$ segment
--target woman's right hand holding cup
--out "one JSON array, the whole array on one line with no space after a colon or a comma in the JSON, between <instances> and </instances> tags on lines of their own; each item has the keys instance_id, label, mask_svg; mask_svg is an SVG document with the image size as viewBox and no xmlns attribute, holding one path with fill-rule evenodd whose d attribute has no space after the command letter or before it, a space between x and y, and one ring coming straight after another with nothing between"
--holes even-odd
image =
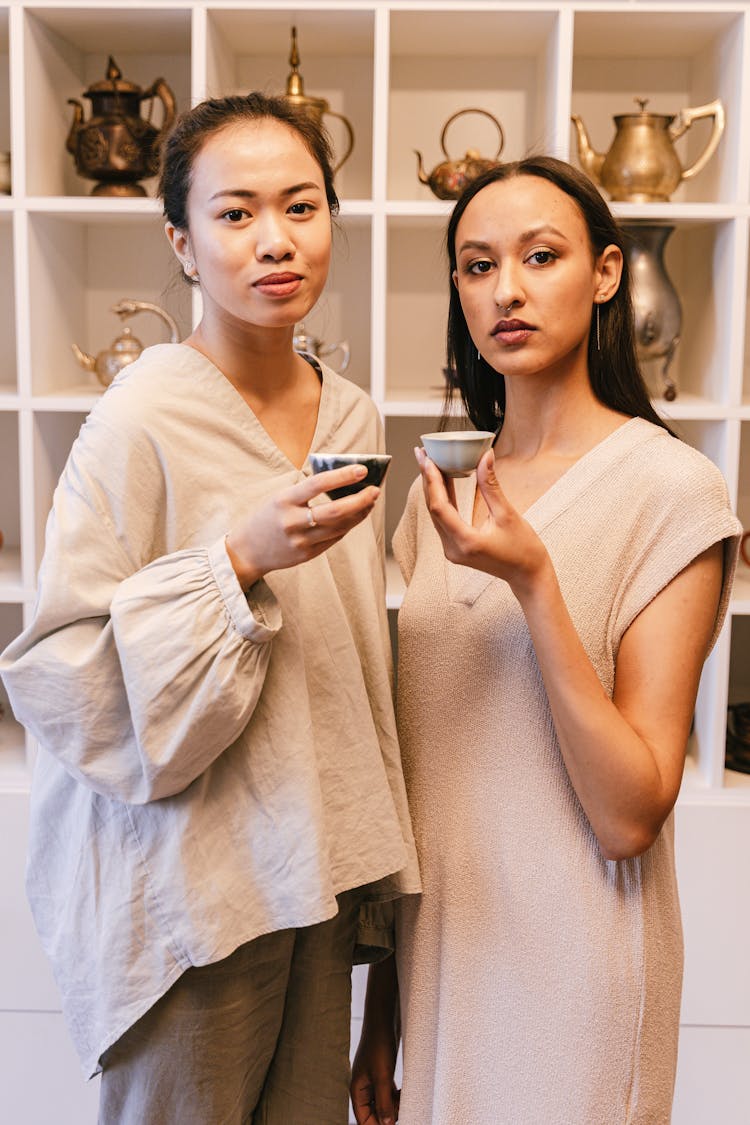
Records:
<instances>
[{"instance_id":1,"label":"woman's right hand holding cup","mask_svg":"<svg viewBox=\"0 0 750 1125\"><path fill-rule=\"evenodd\" d=\"M243 589L247 590L268 572L288 568L309 560L324 552L370 514L380 494L380 488L370 486L357 493L325 502L311 503L325 492L361 481L368 474L364 465L350 465L342 468L319 473L278 493L229 531L226 537L227 552Z\"/></svg>"}]
</instances>

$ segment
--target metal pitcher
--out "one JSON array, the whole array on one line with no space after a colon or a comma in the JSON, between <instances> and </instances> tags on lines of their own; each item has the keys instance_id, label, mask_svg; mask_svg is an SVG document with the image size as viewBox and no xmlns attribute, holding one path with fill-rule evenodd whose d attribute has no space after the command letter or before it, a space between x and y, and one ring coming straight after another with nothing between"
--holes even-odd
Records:
<instances>
[{"instance_id":1,"label":"metal pitcher","mask_svg":"<svg viewBox=\"0 0 750 1125\"><path fill-rule=\"evenodd\" d=\"M613 201L651 202L667 201L683 180L689 180L702 170L716 150L725 126L725 112L720 98L699 107L682 109L675 116L646 112L647 99L635 98L641 112L615 116L616 133L612 145L606 154L595 151L590 143L587 130L580 116L575 114L570 117L576 129L579 160L585 172L599 185L605 189ZM709 140L700 156L687 168L682 168L674 147L674 141L684 134L697 119L712 118L713 126Z\"/></svg>"}]
</instances>

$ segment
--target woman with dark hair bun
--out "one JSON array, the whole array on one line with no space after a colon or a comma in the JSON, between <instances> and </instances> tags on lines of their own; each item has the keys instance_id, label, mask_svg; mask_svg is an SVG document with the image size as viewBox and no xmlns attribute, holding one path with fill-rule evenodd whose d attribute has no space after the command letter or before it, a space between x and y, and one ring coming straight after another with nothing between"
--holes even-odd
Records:
<instances>
[{"instance_id":1,"label":"woman with dark hair bun","mask_svg":"<svg viewBox=\"0 0 750 1125\"><path fill-rule=\"evenodd\" d=\"M682 964L681 930L673 850L673 818L701 669L725 616L740 532L720 472L708 459L673 436L653 411L637 366L622 235L599 194L587 178L558 159L535 157L489 170L456 203L447 234L451 281L447 352L471 423L499 433L471 478L447 480L422 450L415 451L420 471L393 543L407 586L399 621L398 726L423 885L423 896L396 903L396 955L370 969L363 1032L351 1084L358 1123L385 1125L397 1117L400 1103L392 1081L400 1025L403 1035L402 1125L668 1125L675 1076Z\"/></svg>"},{"instance_id":2,"label":"woman with dark hair bun","mask_svg":"<svg viewBox=\"0 0 750 1125\"><path fill-rule=\"evenodd\" d=\"M368 395L292 345L295 324L308 314L327 281L336 200L326 135L282 99L253 94L204 102L179 118L163 149L160 185L168 238L187 278L200 288L202 319L184 342L149 348L118 376L82 427L56 491L33 621L0 659L14 712L41 745L33 786L28 888L32 911L61 990L64 1011L87 1075L101 1070L100 1122L107 1125L344 1125L348 1117L351 961L374 954L373 904L420 889L392 710L389 634L385 606L382 498L373 486L331 501L325 492L363 481L367 469L356 465L313 476L308 452L382 452L382 423Z\"/></svg>"}]
</instances>

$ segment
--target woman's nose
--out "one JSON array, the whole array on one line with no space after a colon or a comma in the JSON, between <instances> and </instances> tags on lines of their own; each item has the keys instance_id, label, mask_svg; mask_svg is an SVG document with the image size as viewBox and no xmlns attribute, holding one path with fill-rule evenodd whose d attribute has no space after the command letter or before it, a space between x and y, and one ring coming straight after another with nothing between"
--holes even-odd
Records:
<instances>
[{"instance_id":1,"label":"woman's nose","mask_svg":"<svg viewBox=\"0 0 750 1125\"><path fill-rule=\"evenodd\" d=\"M256 257L260 260L282 260L293 255L295 246L283 222L277 217L269 215L257 220L255 225L256 245Z\"/></svg>"},{"instance_id":2,"label":"woman's nose","mask_svg":"<svg viewBox=\"0 0 750 1125\"><path fill-rule=\"evenodd\" d=\"M523 291L518 272L515 268L506 267L498 271L497 281L493 295L496 306L501 309L509 310L514 305L523 304Z\"/></svg>"}]
</instances>

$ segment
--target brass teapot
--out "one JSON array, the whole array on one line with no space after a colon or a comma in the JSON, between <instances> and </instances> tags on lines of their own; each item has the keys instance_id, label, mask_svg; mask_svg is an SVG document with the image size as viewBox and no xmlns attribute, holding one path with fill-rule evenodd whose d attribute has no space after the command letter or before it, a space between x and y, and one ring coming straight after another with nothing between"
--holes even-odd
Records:
<instances>
[{"instance_id":1,"label":"brass teapot","mask_svg":"<svg viewBox=\"0 0 750 1125\"><path fill-rule=\"evenodd\" d=\"M316 97L304 94L304 80L299 72L300 58L297 39L297 29L293 26L291 30L291 48L288 60L292 68L288 76L286 90L284 97L289 104L306 112L318 125L323 124L323 116L335 117L343 123L347 136L347 146L343 156L335 164L333 168L334 175L350 156L354 146L354 135L352 126L345 116L332 110L327 100L321 97Z\"/></svg>"},{"instance_id":2,"label":"brass teapot","mask_svg":"<svg viewBox=\"0 0 750 1125\"><path fill-rule=\"evenodd\" d=\"M321 340L306 333L304 322L296 326L293 341L293 346L295 351L311 355L316 358L323 359L339 351L341 355L338 367L332 364L330 365L342 375L349 365L350 357L350 344L345 340L334 343L326 344Z\"/></svg>"},{"instance_id":3,"label":"brass teapot","mask_svg":"<svg viewBox=\"0 0 750 1125\"><path fill-rule=\"evenodd\" d=\"M635 98L641 112L615 116L616 134L611 147L606 154L596 152L591 146L586 128L580 116L574 113L571 118L576 129L579 160L585 172L599 185L605 189L613 201L649 202L667 201L682 181L690 179L703 169L716 150L725 126L725 112L720 98L699 107L681 109L675 116L646 112L647 99ZM713 118L712 132L702 154L688 168L682 168L674 148L674 142L688 130L696 119Z\"/></svg>"},{"instance_id":4,"label":"brass teapot","mask_svg":"<svg viewBox=\"0 0 750 1125\"><path fill-rule=\"evenodd\" d=\"M65 146L73 156L80 176L98 181L90 194L98 196L145 196L147 191L136 181L158 173L158 146L161 138L171 126L175 116L175 98L163 78L157 78L147 90L124 79L114 60L110 55L105 79L91 85L82 96L91 100L91 116L85 122L82 102L70 97L67 103L74 106L74 116ZM139 115L141 102L159 98L163 106L163 122L160 130Z\"/></svg>"},{"instance_id":5,"label":"brass teapot","mask_svg":"<svg viewBox=\"0 0 750 1125\"><path fill-rule=\"evenodd\" d=\"M119 372L139 357L145 346L133 335L129 326L124 325L122 332L111 345L94 356L84 352L74 343L71 348L80 365L86 370L95 373L103 387L108 387ZM160 317L170 329L170 343L176 343L179 338L178 328L172 316L159 306L149 302L133 299L123 299L112 306L111 310L119 316L122 322L141 311L149 311Z\"/></svg>"},{"instance_id":6,"label":"brass teapot","mask_svg":"<svg viewBox=\"0 0 750 1125\"><path fill-rule=\"evenodd\" d=\"M418 150L414 150L418 158L418 177L420 182L428 186L437 198L445 200L458 198L466 185L497 162L504 146L504 135L502 127L495 117L487 110L476 108L467 108L454 113L445 123L441 132L440 145L446 160L435 167L428 176L424 170L422 156ZM471 113L480 114L490 119L496 127L499 135L499 146L493 159L484 158L473 148L468 149L461 160L451 160L445 145L446 134L449 127L458 117Z\"/></svg>"}]
</instances>

